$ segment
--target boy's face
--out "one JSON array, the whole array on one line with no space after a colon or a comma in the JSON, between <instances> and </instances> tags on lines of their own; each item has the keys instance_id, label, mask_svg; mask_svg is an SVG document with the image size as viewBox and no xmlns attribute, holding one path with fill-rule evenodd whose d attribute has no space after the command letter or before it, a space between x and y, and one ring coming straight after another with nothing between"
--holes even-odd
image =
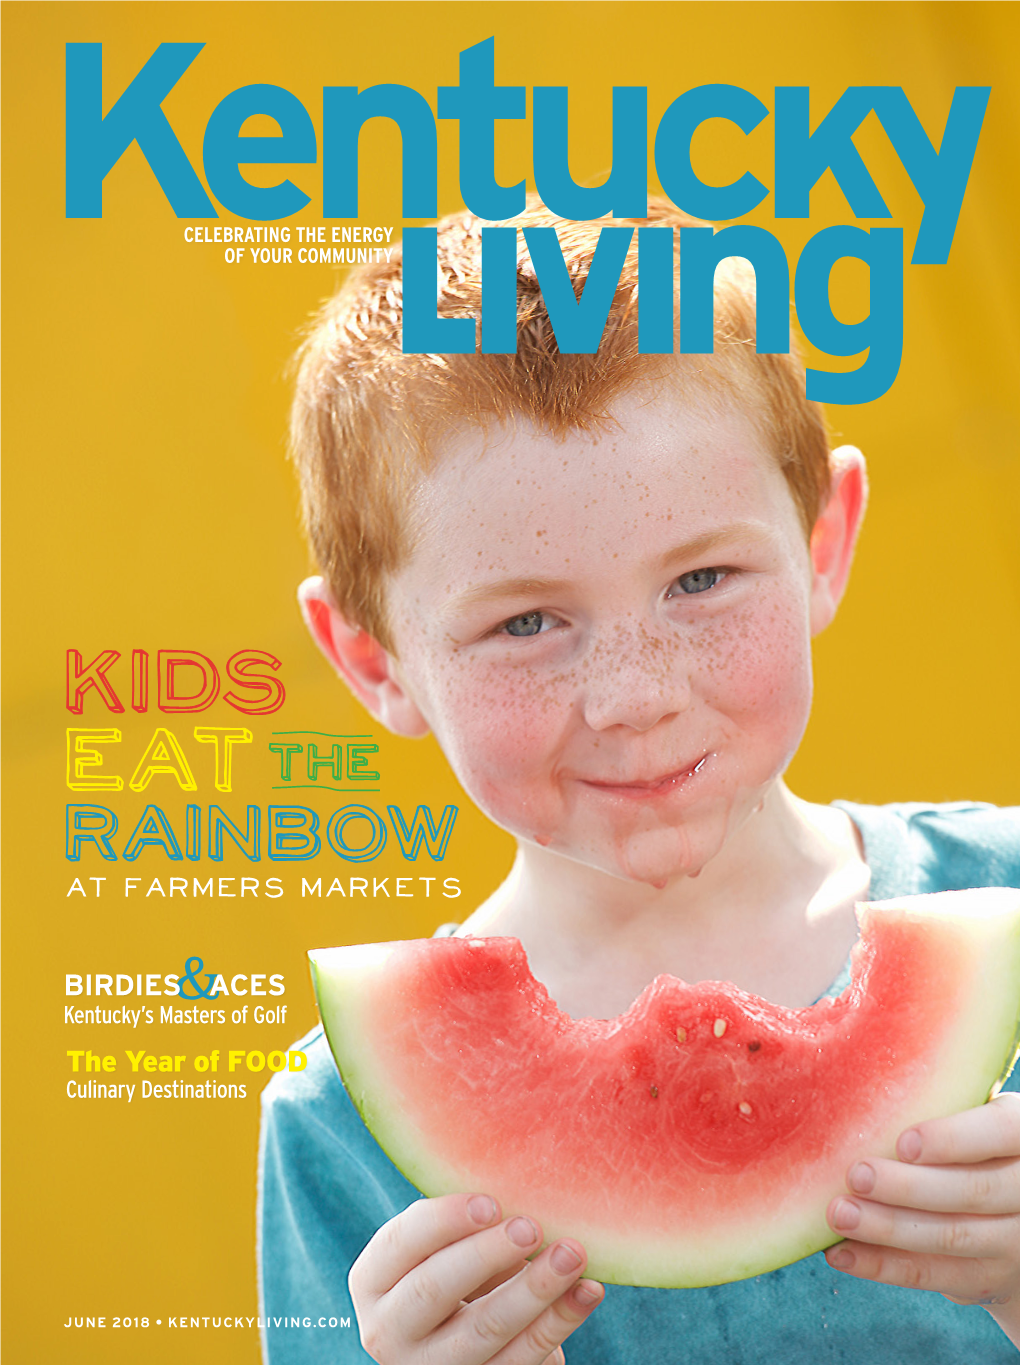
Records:
<instances>
[{"instance_id":1,"label":"boy's face","mask_svg":"<svg viewBox=\"0 0 1020 1365\"><path fill-rule=\"evenodd\" d=\"M560 441L528 425L463 433L445 449L419 495L415 552L388 588L400 682L430 726L466 790L494 821L519 837L611 873L656 885L701 869L759 804L795 752L807 720L811 697L810 637L813 573L804 533L784 477L740 413L704 416L669 395L637 390L625 395L612 410L620 427L598 434L576 432Z\"/></svg>"}]
</instances>

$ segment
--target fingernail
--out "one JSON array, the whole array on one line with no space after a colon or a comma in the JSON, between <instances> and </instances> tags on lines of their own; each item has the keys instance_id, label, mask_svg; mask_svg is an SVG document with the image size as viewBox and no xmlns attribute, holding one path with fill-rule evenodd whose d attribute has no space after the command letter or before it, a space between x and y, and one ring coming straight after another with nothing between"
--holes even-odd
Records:
<instances>
[{"instance_id":1,"label":"fingernail","mask_svg":"<svg viewBox=\"0 0 1020 1365\"><path fill-rule=\"evenodd\" d=\"M848 1185L856 1193L867 1194L875 1188L876 1176L874 1169L866 1162L858 1162L850 1170L848 1174Z\"/></svg>"},{"instance_id":2,"label":"fingernail","mask_svg":"<svg viewBox=\"0 0 1020 1365\"><path fill-rule=\"evenodd\" d=\"M919 1132L915 1129L909 1129L899 1137L896 1148L898 1157L904 1161L915 1161L921 1156L922 1142Z\"/></svg>"},{"instance_id":3,"label":"fingernail","mask_svg":"<svg viewBox=\"0 0 1020 1365\"><path fill-rule=\"evenodd\" d=\"M552 1250L550 1260L553 1269L560 1275L566 1275L576 1270L581 1263L581 1256L569 1244L559 1243Z\"/></svg>"},{"instance_id":4,"label":"fingernail","mask_svg":"<svg viewBox=\"0 0 1020 1365\"><path fill-rule=\"evenodd\" d=\"M844 1270L849 1270L855 1265L855 1257L853 1253L845 1248L837 1248L826 1253L826 1257L830 1266L837 1269Z\"/></svg>"},{"instance_id":5,"label":"fingernail","mask_svg":"<svg viewBox=\"0 0 1020 1365\"><path fill-rule=\"evenodd\" d=\"M531 1246L538 1240L539 1234L537 1226L527 1217L516 1217L509 1222L506 1229L508 1237L517 1246L523 1248Z\"/></svg>"},{"instance_id":6,"label":"fingernail","mask_svg":"<svg viewBox=\"0 0 1020 1365\"><path fill-rule=\"evenodd\" d=\"M860 1222L860 1207L851 1200L839 1199L834 1206L830 1221L833 1227L841 1231L850 1231L856 1229Z\"/></svg>"},{"instance_id":7,"label":"fingernail","mask_svg":"<svg viewBox=\"0 0 1020 1365\"><path fill-rule=\"evenodd\" d=\"M480 1195L475 1195L468 1201L467 1210L470 1218L478 1225L485 1226L492 1222L496 1217L498 1211L494 1201L491 1197Z\"/></svg>"},{"instance_id":8,"label":"fingernail","mask_svg":"<svg viewBox=\"0 0 1020 1365\"><path fill-rule=\"evenodd\" d=\"M572 1292L574 1298L580 1307L586 1308L601 1300L604 1294L603 1286L595 1282L583 1281L575 1286Z\"/></svg>"}]
</instances>

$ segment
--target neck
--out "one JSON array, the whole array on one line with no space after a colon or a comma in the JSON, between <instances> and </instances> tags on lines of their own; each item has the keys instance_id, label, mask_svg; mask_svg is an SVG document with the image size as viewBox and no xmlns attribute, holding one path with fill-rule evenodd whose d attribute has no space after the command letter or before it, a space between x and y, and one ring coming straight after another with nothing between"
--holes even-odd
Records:
<instances>
[{"instance_id":1,"label":"neck","mask_svg":"<svg viewBox=\"0 0 1020 1365\"><path fill-rule=\"evenodd\" d=\"M761 805L696 877L679 877L661 889L622 879L529 844L522 844L510 876L465 924L462 933L515 936L524 944L534 973L568 1014L609 1017L622 1011L654 976L666 971L688 980L730 980L741 988L788 1005L806 1005L824 991L838 973L857 933L852 904L866 892L868 874L853 824L839 811L802 802L777 782Z\"/></svg>"}]
</instances>

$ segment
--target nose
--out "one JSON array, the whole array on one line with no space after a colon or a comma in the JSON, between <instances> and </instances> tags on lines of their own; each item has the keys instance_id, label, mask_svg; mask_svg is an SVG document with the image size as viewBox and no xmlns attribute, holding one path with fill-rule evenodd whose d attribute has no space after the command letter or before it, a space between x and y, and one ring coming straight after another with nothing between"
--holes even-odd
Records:
<instances>
[{"instance_id":1,"label":"nose","mask_svg":"<svg viewBox=\"0 0 1020 1365\"><path fill-rule=\"evenodd\" d=\"M587 682L584 694L584 718L591 730L602 731L618 724L640 732L651 729L663 719L686 710L692 701L688 663L678 641L653 634L643 627L632 631L622 630L595 642L589 661Z\"/></svg>"}]
</instances>

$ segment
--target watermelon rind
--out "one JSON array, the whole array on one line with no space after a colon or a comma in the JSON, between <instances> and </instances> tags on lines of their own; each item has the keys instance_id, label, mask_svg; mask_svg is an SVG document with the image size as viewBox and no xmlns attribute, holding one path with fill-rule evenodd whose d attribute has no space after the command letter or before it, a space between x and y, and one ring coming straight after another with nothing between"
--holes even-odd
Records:
<instances>
[{"instance_id":1,"label":"watermelon rind","mask_svg":"<svg viewBox=\"0 0 1020 1365\"><path fill-rule=\"evenodd\" d=\"M595 1023L615 1041L591 1046L590 1071L596 1078L606 1048L616 1047L632 1018L647 1030L685 991L706 993L735 1019L727 1043L739 1037L740 1022L777 1009L724 983L699 983L695 988L662 976L616 1021L569 1021L532 978L516 940L413 940L316 950L309 954L322 1023L344 1084L366 1125L395 1165L427 1196L478 1189L499 1198L505 1217L519 1211L539 1220L547 1241L569 1234L586 1246L589 1276L612 1283L691 1288L747 1278L803 1258L838 1241L824 1215L854 1159L894 1155L897 1136L910 1125L979 1105L995 1093L1013 1065L1020 1042L1020 891L997 888L914 897L858 906L861 939L852 958L852 983L836 1003L824 1001L806 1011L786 1011L795 1027L817 1028L824 1043L828 1017L848 1020L830 1047L844 1049L837 1069L830 1065L818 1112L839 1112L841 1075L861 1108L834 1121L801 1124L788 1151L778 1143L739 1169L714 1171L711 1149L671 1163L660 1172L633 1158L635 1126L579 1150L571 1096L592 1086L573 1073L553 1093L563 1099L532 1122L527 1105L542 1106L542 1095L526 1086L528 1058L509 1058L521 1108L519 1120L497 1127L479 1159L458 1154L457 1145L497 1096L449 1082L460 1063L443 1057L441 1072L423 1037L416 999L413 972L395 973L393 965L438 952L516 953L524 962L521 992L536 995L528 1010L561 1034ZM915 1002L901 1026L915 1042L908 1056L876 1033L895 1012L867 1013L881 981ZM483 1057L492 1040L476 1029L460 1052ZM854 1075L857 1048L874 1058L876 1077ZM657 1097L643 1112L658 1122L666 1112ZM427 1034L442 1043L442 1027Z\"/></svg>"}]
</instances>

